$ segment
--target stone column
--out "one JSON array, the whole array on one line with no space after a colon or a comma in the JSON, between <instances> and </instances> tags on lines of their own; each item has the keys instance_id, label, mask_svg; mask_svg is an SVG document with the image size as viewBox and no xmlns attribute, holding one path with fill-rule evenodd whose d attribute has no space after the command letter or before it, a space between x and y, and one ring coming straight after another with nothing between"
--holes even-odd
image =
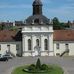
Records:
<instances>
[{"instance_id":1,"label":"stone column","mask_svg":"<svg viewBox=\"0 0 74 74\"><path fill-rule=\"evenodd\" d=\"M49 56L53 56L54 51L53 48L53 34L49 34L48 37L48 44Z\"/></svg>"},{"instance_id":2,"label":"stone column","mask_svg":"<svg viewBox=\"0 0 74 74\"><path fill-rule=\"evenodd\" d=\"M41 44L40 42L41 49L42 53L41 51L41 56L44 56L44 42L43 35L41 35L41 40L40 38Z\"/></svg>"},{"instance_id":3,"label":"stone column","mask_svg":"<svg viewBox=\"0 0 74 74\"><path fill-rule=\"evenodd\" d=\"M28 53L28 43L27 36L25 35L23 35L23 56L28 56L27 51Z\"/></svg>"},{"instance_id":4,"label":"stone column","mask_svg":"<svg viewBox=\"0 0 74 74\"><path fill-rule=\"evenodd\" d=\"M32 56L35 56L34 50L35 52L34 47L36 46L36 42L35 35L32 35L31 39L32 41Z\"/></svg>"}]
</instances>

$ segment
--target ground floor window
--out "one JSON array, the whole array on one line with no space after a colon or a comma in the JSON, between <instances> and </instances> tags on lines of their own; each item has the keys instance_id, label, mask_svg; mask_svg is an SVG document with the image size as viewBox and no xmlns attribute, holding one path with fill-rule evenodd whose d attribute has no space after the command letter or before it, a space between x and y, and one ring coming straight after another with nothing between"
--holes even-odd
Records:
<instances>
[{"instance_id":1,"label":"ground floor window","mask_svg":"<svg viewBox=\"0 0 74 74\"><path fill-rule=\"evenodd\" d=\"M0 46L0 51L1 49L1 44Z\"/></svg>"},{"instance_id":2,"label":"ground floor window","mask_svg":"<svg viewBox=\"0 0 74 74\"><path fill-rule=\"evenodd\" d=\"M16 50L19 50L19 44L16 44Z\"/></svg>"},{"instance_id":3,"label":"ground floor window","mask_svg":"<svg viewBox=\"0 0 74 74\"><path fill-rule=\"evenodd\" d=\"M65 44L66 49L69 49L69 44Z\"/></svg>"},{"instance_id":4,"label":"ground floor window","mask_svg":"<svg viewBox=\"0 0 74 74\"><path fill-rule=\"evenodd\" d=\"M60 47L59 43L56 44L56 49L59 49Z\"/></svg>"},{"instance_id":5,"label":"ground floor window","mask_svg":"<svg viewBox=\"0 0 74 74\"><path fill-rule=\"evenodd\" d=\"M7 45L8 51L9 53L10 51L10 45L9 44Z\"/></svg>"},{"instance_id":6,"label":"ground floor window","mask_svg":"<svg viewBox=\"0 0 74 74\"><path fill-rule=\"evenodd\" d=\"M39 39L36 40L36 45L39 46Z\"/></svg>"},{"instance_id":7,"label":"ground floor window","mask_svg":"<svg viewBox=\"0 0 74 74\"><path fill-rule=\"evenodd\" d=\"M31 39L28 39L28 50L31 50Z\"/></svg>"},{"instance_id":8,"label":"ground floor window","mask_svg":"<svg viewBox=\"0 0 74 74\"><path fill-rule=\"evenodd\" d=\"M44 46L45 50L48 50L48 40L46 38L44 41Z\"/></svg>"}]
</instances>

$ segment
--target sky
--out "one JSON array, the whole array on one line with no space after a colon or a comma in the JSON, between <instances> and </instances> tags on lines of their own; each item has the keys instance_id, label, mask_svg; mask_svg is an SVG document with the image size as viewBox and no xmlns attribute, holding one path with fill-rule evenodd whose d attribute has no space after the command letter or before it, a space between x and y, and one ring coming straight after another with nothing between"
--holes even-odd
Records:
<instances>
[{"instance_id":1,"label":"sky","mask_svg":"<svg viewBox=\"0 0 74 74\"><path fill-rule=\"evenodd\" d=\"M14 20L19 21L24 21L28 16L32 15L32 4L34 0L0 0L0 21L8 21L6 20L12 21L16 21ZM69 21L67 20L73 21L74 19L74 0L41 0L43 4L43 14L50 19L54 19L52 18L57 17L60 21L65 22Z\"/></svg>"}]
</instances>

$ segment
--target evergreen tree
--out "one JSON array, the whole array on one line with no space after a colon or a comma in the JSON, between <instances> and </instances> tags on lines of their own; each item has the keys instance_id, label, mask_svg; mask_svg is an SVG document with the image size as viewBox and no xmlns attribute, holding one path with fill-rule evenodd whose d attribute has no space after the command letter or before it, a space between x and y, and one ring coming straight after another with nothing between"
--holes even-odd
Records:
<instances>
[{"instance_id":1,"label":"evergreen tree","mask_svg":"<svg viewBox=\"0 0 74 74\"><path fill-rule=\"evenodd\" d=\"M40 70L41 68L41 63L39 57L36 63L36 69Z\"/></svg>"}]
</instances>

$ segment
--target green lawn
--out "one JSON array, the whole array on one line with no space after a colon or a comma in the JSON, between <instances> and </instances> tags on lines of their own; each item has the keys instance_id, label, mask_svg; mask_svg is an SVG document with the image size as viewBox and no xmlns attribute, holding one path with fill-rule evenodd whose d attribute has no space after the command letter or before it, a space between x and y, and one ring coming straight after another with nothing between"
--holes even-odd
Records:
<instances>
[{"instance_id":1,"label":"green lawn","mask_svg":"<svg viewBox=\"0 0 74 74\"><path fill-rule=\"evenodd\" d=\"M28 73L23 71L23 69L27 66L22 66L17 68L13 70L11 74L64 74L62 68L59 67L55 65L50 65L48 66L53 68L48 72L46 73Z\"/></svg>"}]
</instances>

